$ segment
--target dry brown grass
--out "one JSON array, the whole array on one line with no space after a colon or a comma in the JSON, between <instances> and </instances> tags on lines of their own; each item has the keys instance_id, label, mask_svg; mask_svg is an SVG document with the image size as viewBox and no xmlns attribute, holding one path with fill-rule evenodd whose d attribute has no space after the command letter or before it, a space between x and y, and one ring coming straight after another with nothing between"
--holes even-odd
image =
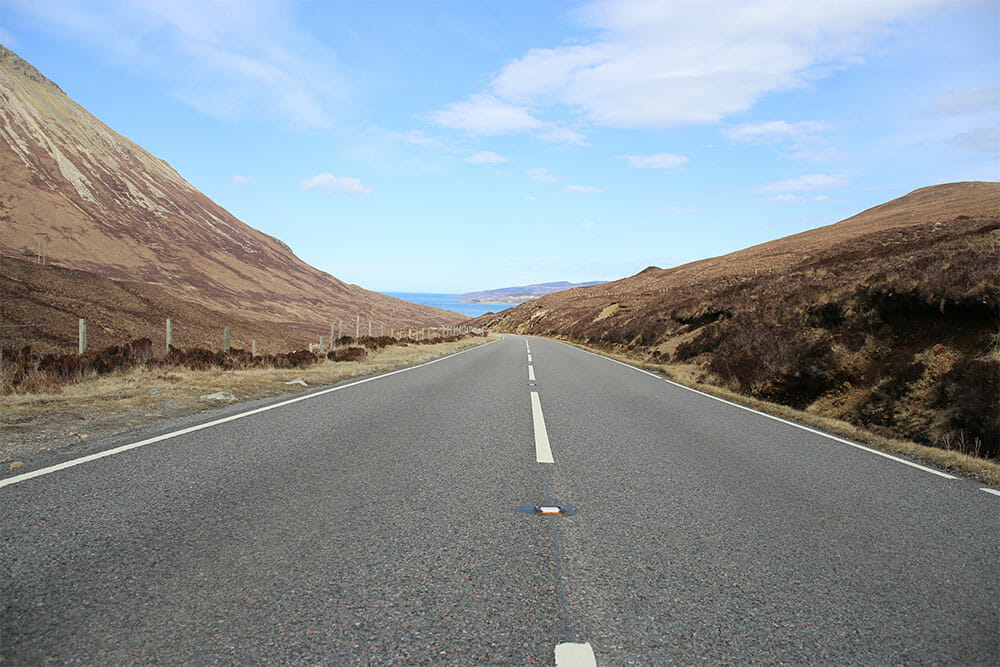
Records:
<instances>
[{"instance_id":1,"label":"dry brown grass","mask_svg":"<svg viewBox=\"0 0 1000 667\"><path fill-rule=\"evenodd\" d=\"M76 383L54 386L51 391L32 394L9 394L0 396L0 463L22 458L42 450L61 447L86 438L122 432L163 419L191 414L218 406L220 402L200 398L216 392L230 392L240 401L302 391L302 384L284 384L299 377L310 386L328 385L347 379L414 365L483 344L498 337L494 335L487 338L467 338L453 342L426 345L392 346L370 352L365 360L356 362L334 362L325 360L305 369L191 370L181 367L157 368L138 368L102 376L87 377Z\"/></svg>"},{"instance_id":2,"label":"dry brown grass","mask_svg":"<svg viewBox=\"0 0 1000 667\"><path fill-rule=\"evenodd\" d=\"M858 427L850 423L818 414L756 399L717 386L704 383L705 371L695 364L658 364L636 359L625 355L597 349L571 341L563 341L573 346L647 370L658 373L677 383L749 408L804 425L922 463L937 467L991 486L1000 490L1000 464L968 455L954 449L945 449L927 446L905 440L884 437Z\"/></svg>"}]
</instances>

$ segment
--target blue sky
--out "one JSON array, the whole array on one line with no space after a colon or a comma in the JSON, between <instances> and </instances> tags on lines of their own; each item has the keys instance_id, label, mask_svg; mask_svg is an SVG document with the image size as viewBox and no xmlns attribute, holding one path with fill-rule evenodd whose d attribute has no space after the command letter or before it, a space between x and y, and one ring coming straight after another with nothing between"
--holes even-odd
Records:
<instances>
[{"instance_id":1,"label":"blue sky","mask_svg":"<svg viewBox=\"0 0 1000 667\"><path fill-rule=\"evenodd\" d=\"M171 164L191 183L247 223L287 242L302 259L348 282L383 291L461 292L548 281L610 280L633 274L650 265L666 267L720 254L836 221L925 185L964 180L1000 180L1000 2L857 0L811 2L772 0L757 2L617 0L610 2L483 1L335 2L278 0L85 2L65 0L0 0L0 41L33 64L101 120Z\"/></svg>"}]
</instances>

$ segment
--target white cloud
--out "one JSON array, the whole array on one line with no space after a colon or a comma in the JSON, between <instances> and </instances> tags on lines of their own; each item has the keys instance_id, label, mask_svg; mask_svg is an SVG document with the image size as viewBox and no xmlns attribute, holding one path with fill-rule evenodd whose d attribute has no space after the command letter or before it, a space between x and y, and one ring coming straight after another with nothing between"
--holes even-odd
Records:
<instances>
[{"instance_id":1,"label":"white cloud","mask_svg":"<svg viewBox=\"0 0 1000 667\"><path fill-rule=\"evenodd\" d=\"M834 125L821 121L803 121L795 123L789 123L782 120L739 125L722 130L723 136L735 144L758 145L777 145L786 146L789 151L788 156L795 159L817 163L839 161L846 159L846 155L838 149L831 147L822 134L837 129Z\"/></svg>"},{"instance_id":2,"label":"white cloud","mask_svg":"<svg viewBox=\"0 0 1000 667\"><path fill-rule=\"evenodd\" d=\"M681 216L694 214L699 212L699 210L692 207L678 206L664 207L662 211L667 214L673 216Z\"/></svg>"},{"instance_id":3,"label":"white cloud","mask_svg":"<svg viewBox=\"0 0 1000 667\"><path fill-rule=\"evenodd\" d=\"M537 133L538 138L549 143L559 143L585 147L590 145L585 139L584 135L571 129L556 124L552 124Z\"/></svg>"},{"instance_id":4,"label":"white cloud","mask_svg":"<svg viewBox=\"0 0 1000 667\"><path fill-rule=\"evenodd\" d=\"M548 169L542 168L531 168L526 170L525 171L525 175L532 180L545 183L554 183L558 180Z\"/></svg>"},{"instance_id":5,"label":"white cloud","mask_svg":"<svg viewBox=\"0 0 1000 667\"><path fill-rule=\"evenodd\" d=\"M766 193L785 193L835 188L847 186L849 182L848 176L840 174L809 174L793 178L770 183L759 188L757 192Z\"/></svg>"},{"instance_id":6,"label":"white cloud","mask_svg":"<svg viewBox=\"0 0 1000 667\"><path fill-rule=\"evenodd\" d=\"M786 205L812 203L820 203L832 201L830 197L821 195L815 196L806 196L791 194L781 194L765 199L763 203L771 204Z\"/></svg>"},{"instance_id":7,"label":"white cloud","mask_svg":"<svg viewBox=\"0 0 1000 667\"><path fill-rule=\"evenodd\" d=\"M603 192L609 189L605 187L600 187L576 185L569 185L562 189L561 192L569 194L593 194Z\"/></svg>"},{"instance_id":8,"label":"white cloud","mask_svg":"<svg viewBox=\"0 0 1000 667\"><path fill-rule=\"evenodd\" d=\"M225 2L116 2L110 7L105 3L65 2L29 2L20 7L40 22L63 32L67 39L82 39L98 46L106 57L160 80L172 95L206 114L221 118L245 117L277 119L294 126L327 127L333 123L328 109L343 105L349 86L331 51L294 23L294 15L282 0L229 0Z\"/></svg>"},{"instance_id":9,"label":"white cloud","mask_svg":"<svg viewBox=\"0 0 1000 667\"><path fill-rule=\"evenodd\" d=\"M617 156L617 159L625 159L631 168L645 169L650 169L668 171L682 171L690 160L689 157L667 153L661 153L650 155L627 155Z\"/></svg>"},{"instance_id":10,"label":"white cloud","mask_svg":"<svg viewBox=\"0 0 1000 667\"><path fill-rule=\"evenodd\" d=\"M939 115L961 115L989 111L996 111L1000 106L1000 87L988 87L963 91L950 91L939 96L935 99L932 110Z\"/></svg>"},{"instance_id":11,"label":"white cloud","mask_svg":"<svg viewBox=\"0 0 1000 667\"><path fill-rule=\"evenodd\" d=\"M418 130L414 130L406 133L393 132L389 132L387 136L392 139L408 144L424 148L438 150L448 150L447 145L439 139Z\"/></svg>"},{"instance_id":12,"label":"white cloud","mask_svg":"<svg viewBox=\"0 0 1000 667\"><path fill-rule=\"evenodd\" d=\"M447 104L443 109L428 114L427 119L440 126L466 131L475 134L488 136L520 131L542 127L543 123L532 115L528 109L506 103L489 94L472 94L466 101Z\"/></svg>"},{"instance_id":13,"label":"white cloud","mask_svg":"<svg viewBox=\"0 0 1000 667\"><path fill-rule=\"evenodd\" d=\"M1000 125L983 127L967 132L961 134L956 137L956 141L961 148L974 151L983 152L1000 152Z\"/></svg>"},{"instance_id":14,"label":"white cloud","mask_svg":"<svg viewBox=\"0 0 1000 667\"><path fill-rule=\"evenodd\" d=\"M585 221L580 223L579 228L587 230L596 228L597 224L592 221Z\"/></svg>"},{"instance_id":15,"label":"white cloud","mask_svg":"<svg viewBox=\"0 0 1000 667\"><path fill-rule=\"evenodd\" d=\"M338 177L328 173L321 173L300 182L300 186L304 190L318 189L335 194L345 194L353 196L369 196L375 193L374 187L362 185L360 179L351 177Z\"/></svg>"},{"instance_id":16,"label":"white cloud","mask_svg":"<svg viewBox=\"0 0 1000 667\"><path fill-rule=\"evenodd\" d=\"M253 177L236 174L231 179L232 183L239 186L248 186L253 185L257 182Z\"/></svg>"},{"instance_id":17,"label":"white cloud","mask_svg":"<svg viewBox=\"0 0 1000 667\"><path fill-rule=\"evenodd\" d=\"M480 151L465 158L465 162L472 164L497 164L509 162L509 158L490 151Z\"/></svg>"},{"instance_id":18,"label":"white cloud","mask_svg":"<svg viewBox=\"0 0 1000 667\"><path fill-rule=\"evenodd\" d=\"M694 123L714 123L732 114L744 112L767 94L810 85L810 81L860 61L875 39L924 7L944 0L804 2L797 0L765 0L753 3L735 3L730 0L703 0L699 2L637 0L598 0L575 13L597 37L584 43L530 50L507 64L484 91L432 115L445 126L495 133L543 128L547 123L543 115L546 110L567 109L592 125L625 128L661 128ZM514 117L505 123L481 120L500 104Z\"/></svg>"},{"instance_id":19,"label":"white cloud","mask_svg":"<svg viewBox=\"0 0 1000 667\"><path fill-rule=\"evenodd\" d=\"M801 141L834 128L829 123L815 121L806 121L793 123L780 120L745 124L722 130L723 136L735 143L762 144L778 143L788 141Z\"/></svg>"}]
</instances>

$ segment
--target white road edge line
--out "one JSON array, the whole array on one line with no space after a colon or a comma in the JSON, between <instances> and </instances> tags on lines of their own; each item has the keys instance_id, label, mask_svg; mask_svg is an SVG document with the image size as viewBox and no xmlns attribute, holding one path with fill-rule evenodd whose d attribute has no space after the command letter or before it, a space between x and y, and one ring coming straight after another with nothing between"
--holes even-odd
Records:
<instances>
[{"instance_id":1,"label":"white road edge line","mask_svg":"<svg viewBox=\"0 0 1000 667\"><path fill-rule=\"evenodd\" d=\"M596 667L596 660L590 643L567 643L569 642L556 645L555 650L555 667Z\"/></svg>"},{"instance_id":2,"label":"white road edge line","mask_svg":"<svg viewBox=\"0 0 1000 667\"><path fill-rule=\"evenodd\" d=\"M980 490L993 495L1000 496L1000 491L994 489L982 487Z\"/></svg>"},{"instance_id":3,"label":"white road edge line","mask_svg":"<svg viewBox=\"0 0 1000 667\"><path fill-rule=\"evenodd\" d=\"M106 450L20 475L0 480L1 488L66 469L79 465L141 447L170 439L289 405L353 387L405 372L414 370L455 357L466 352L483 348L497 341L483 344L407 368L399 369L346 384L333 387L277 403L183 429L133 443Z\"/></svg>"},{"instance_id":4,"label":"white road edge line","mask_svg":"<svg viewBox=\"0 0 1000 667\"><path fill-rule=\"evenodd\" d=\"M548 438L540 401L537 391L530 392L536 452L536 463L554 463Z\"/></svg>"},{"instance_id":5,"label":"white road edge line","mask_svg":"<svg viewBox=\"0 0 1000 667\"><path fill-rule=\"evenodd\" d=\"M579 348L575 348L597 357L623 366L647 375L677 387L729 405L782 423L876 455L938 476L947 479L958 479L957 477L860 444L772 415L727 400L678 383L627 363Z\"/></svg>"}]
</instances>

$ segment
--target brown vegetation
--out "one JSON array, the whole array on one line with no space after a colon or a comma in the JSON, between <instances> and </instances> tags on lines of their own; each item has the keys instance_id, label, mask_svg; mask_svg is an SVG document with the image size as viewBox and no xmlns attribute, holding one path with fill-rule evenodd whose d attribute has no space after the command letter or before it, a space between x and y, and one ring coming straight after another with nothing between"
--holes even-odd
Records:
<instances>
[{"instance_id":1,"label":"brown vegetation","mask_svg":"<svg viewBox=\"0 0 1000 667\"><path fill-rule=\"evenodd\" d=\"M553 336L627 354L630 358L665 363L693 363L702 369L699 379L748 395L847 421L882 434L992 458L1000 456L1000 191L1000 183L962 183L923 189L845 221L729 255L666 270L653 267L622 281L555 294L476 321L492 330Z\"/></svg>"},{"instance_id":2,"label":"brown vegetation","mask_svg":"<svg viewBox=\"0 0 1000 667\"><path fill-rule=\"evenodd\" d=\"M377 350L392 346L406 347L410 344L429 344L454 343L467 337L463 335L420 340L399 340L389 337L363 337L356 340L346 337L339 339L336 347L324 355L306 349L270 355L253 355L250 351L234 348L227 351L216 351L197 347L185 350L173 347L161 358L155 357L152 341L147 338L137 339L123 345L114 345L99 351L88 351L85 355L67 354L38 354L28 345L20 350L8 348L0 349L0 394L57 391L61 385L77 382L86 377L105 375L138 367L157 368L183 367L191 370L200 371L216 368L224 370L245 370L254 368L295 369L307 368L325 359L337 362L353 362L366 360L369 350Z\"/></svg>"}]
</instances>

